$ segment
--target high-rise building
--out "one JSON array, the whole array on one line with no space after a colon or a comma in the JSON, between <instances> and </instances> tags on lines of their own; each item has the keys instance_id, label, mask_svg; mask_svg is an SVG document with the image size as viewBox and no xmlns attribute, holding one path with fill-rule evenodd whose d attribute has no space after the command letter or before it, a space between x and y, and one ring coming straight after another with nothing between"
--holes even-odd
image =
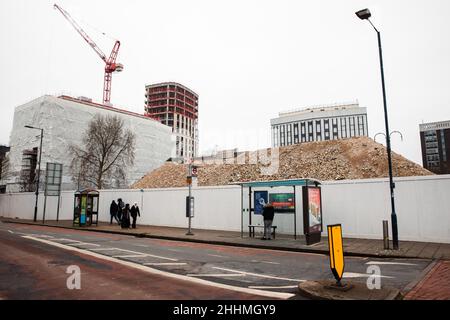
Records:
<instances>
[{"instance_id":1,"label":"high-rise building","mask_svg":"<svg viewBox=\"0 0 450 320\"><path fill-rule=\"evenodd\" d=\"M271 119L271 128L272 146L277 147L306 142L332 140L361 136L368 136L367 112L365 107L360 107L356 101L351 103L347 103L327 105L311 107L284 112L280 112L278 118Z\"/></svg>"},{"instance_id":2,"label":"high-rise building","mask_svg":"<svg viewBox=\"0 0 450 320\"><path fill-rule=\"evenodd\" d=\"M197 156L198 146L198 95L190 89L178 83L172 82L167 82L148 85L146 87L145 115L157 120L162 123L171 127L176 141L175 148L173 156L188 159Z\"/></svg>"},{"instance_id":3,"label":"high-rise building","mask_svg":"<svg viewBox=\"0 0 450 320\"><path fill-rule=\"evenodd\" d=\"M424 123L419 125L420 130L420 134L422 154L423 167L437 174L450 174L450 163L449 159L450 145L450 121L446 121L429 123Z\"/></svg>"}]
</instances>

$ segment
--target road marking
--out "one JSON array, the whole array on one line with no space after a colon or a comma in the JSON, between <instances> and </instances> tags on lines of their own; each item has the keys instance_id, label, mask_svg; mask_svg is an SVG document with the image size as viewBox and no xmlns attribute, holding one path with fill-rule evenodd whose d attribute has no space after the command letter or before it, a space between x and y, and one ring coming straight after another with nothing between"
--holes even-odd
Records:
<instances>
[{"instance_id":1,"label":"road marking","mask_svg":"<svg viewBox=\"0 0 450 320\"><path fill-rule=\"evenodd\" d=\"M343 277L344 278L355 278L366 277L383 278L393 278L395 277L388 276L378 275L370 273L358 273L348 272L344 272Z\"/></svg>"},{"instance_id":2,"label":"road marking","mask_svg":"<svg viewBox=\"0 0 450 320\"><path fill-rule=\"evenodd\" d=\"M408 263L398 262L380 261L370 261L365 264L372 265L400 265L411 266L415 266L418 264Z\"/></svg>"},{"instance_id":3,"label":"road marking","mask_svg":"<svg viewBox=\"0 0 450 320\"><path fill-rule=\"evenodd\" d=\"M231 273L227 274L226 273L222 274L187 274L187 276L196 277L242 277L246 276L245 274L241 273Z\"/></svg>"},{"instance_id":4,"label":"road marking","mask_svg":"<svg viewBox=\"0 0 450 320\"><path fill-rule=\"evenodd\" d=\"M265 261L261 261L261 263L272 264L279 265L281 264L277 262Z\"/></svg>"},{"instance_id":5,"label":"road marking","mask_svg":"<svg viewBox=\"0 0 450 320\"><path fill-rule=\"evenodd\" d=\"M292 285L290 286L250 286L247 288L258 289L285 289L298 288L298 285Z\"/></svg>"},{"instance_id":6,"label":"road marking","mask_svg":"<svg viewBox=\"0 0 450 320\"><path fill-rule=\"evenodd\" d=\"M91 249L89 250L96 251L102 251L100 250L107 251L112 251L114 250L126 252L141 256L153 257L155 258L167 260L172 261L178 261L178 259L165 257L156 255L152 255L152 254L134 251L125 249L117 248L100 248L96 249ZM118 255L117 255L113 257L118 257Z\"/></svg>"},{"instance_id":7,"label":"road marking","mask_svg":"<svg viewBox=\"0 0 450 320\"><path fill-rule=\"evenodd\" d=\"M206 254L209 256L217 257L221 258L225 258L227 257L219 255L213 254Z\"/></svg>"},{"instance_id":8,"label":"road marking","mask_svg":"<svg viewBox=\"0 0 450 320\"><path fill-rule=\"evenodd\" d=\"M142 257L146 257L146 255L115 255L111 257L118 258L133 258Z\"/></svg>"},{"instance_id":9,"label":"road marking","mask_svg":"<svg viewBox=\"0 0 450 320\"><path fill-rule=\"evenodd\" d=\"M23 236L23 238L40 242L67 250L76 252L123 265L129 267L141 270L142 271L157 275L164 276L174 279L188 281L188 282L220 288L248 294L256 295L273 298L284 299L288 299L296 295L282 292L274 292L262 290L238 287L214 282L206 280L173 273L151 268L151 267L127 261L114 258L87 250L69 246L54 242L29 236Z\"/></svg>"},{"instance_id":10,"label":"road marking","mask_svg":"<svg viewBox=\"0 0 450 320\"><path fill-rule=\"evenodd\" d=\"M66 245L79 245L90 246L94 246L98 247L101 245L90 243L85 242L81 242L77 241L79 242L69 243Z\"/></svg>"},{"instance_id":11,"label":"road marking","mask_svg":"<svg viewBox=\"0 0 450 320\"><path fill-rule=\"evenodd\" d=\"M94 249L90 249L88 250L95 251L109 251L118 250L115 248L96 248Z\"/></svg>"},{"instance_id":12,"label":"road marking","mask_svg":"<svg viewBox=\"0 0 450 320\"><path fill-rule=\"evenodd\" d=\"M144 265L149 266L161 266L178 265L185 265L188 263L170 262L168 263L143 263Z\"/></svg>"},{"instance_id":13,"label":"road marking","mask_svg":"<svg viewBox=\"0 0 450 320\"><path fill-rule=\"evenodd\" d=\"M260 274L243 271L230 269L217 267L212 267L212 268L220 270L232 272L237 273L241 273L243 274L257 277L274 279L290 281L303 282L307 280L305 280L280 277L269 275Z\"/></svg>"},{"instance_id":14,"label":"road marking","mask_svg":"<svg viewBox=\"0 0 450 320\"><path fill-rule=\"evenodd\" d=\"M9 233L14 234L14 232L12 230L8 230Z\"/></svg>"},{"instance_id":15,"label":"road marking","mask_svg":"<svg viewBox=\"0 0 450 320\"><path fill-rule=\"evenodd\" d=\"M273 264L280 265L280 263L276 262L267 261L252 260L250 261L256 263L260 263Z\"/></svg>"}]
</instances>

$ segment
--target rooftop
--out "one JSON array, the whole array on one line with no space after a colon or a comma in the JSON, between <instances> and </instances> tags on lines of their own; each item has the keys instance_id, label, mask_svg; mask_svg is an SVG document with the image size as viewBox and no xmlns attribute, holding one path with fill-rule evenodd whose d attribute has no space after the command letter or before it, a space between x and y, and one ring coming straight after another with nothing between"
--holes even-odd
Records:
<instances>
[{"instance_id":1,"label":"rooftop","mask_svg":"<svg viewBox=\"0 0 450 320\"><path fill-rule=\"evenodd\" d=\"M341 110L348 109L359 108L359 104L358 101L353 101L351 102L347 102L337 103L322 105L317 105L306 107L288 110L286 111L278 112L280 117L293 115L298 114L303 114L313 112L321 112L335 110Z\"/></svg>"}]
</instances>

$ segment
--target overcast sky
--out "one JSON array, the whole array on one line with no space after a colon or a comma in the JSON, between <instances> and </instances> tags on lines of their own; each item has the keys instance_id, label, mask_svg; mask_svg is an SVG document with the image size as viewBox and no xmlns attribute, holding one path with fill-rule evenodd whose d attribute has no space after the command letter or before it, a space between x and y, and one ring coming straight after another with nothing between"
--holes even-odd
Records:
<instances>
[{"instance_id":1,"label":"overcast sky","mask_svg":"<svg viewBox=\"0 0 450 320\"><path fill-rule=\"evenodd\" d=\"M313 1L261 0L218 1L210 0L134 1L58 0L58 4L68 11L108 56L116 39L122 41L118 61L124 64L124 72L112 75L112 104L141 114L144 109L145 84L172 81L184 84L199 94L199 127L200 151L238 147L242 151L270 146L270 119L276 117L280 111L320 104L358 100L361 106L367 107L370 137L384 130L383 106L376 34L368 22L359 20L353 12L367 7L371 10L373 23L382 31L382 37L390 128L402 132L404 140L393 134L393 150L421 164L419 123L450 120L450 0L413 1L317 0ZM104 63L53 6L54 1L38 0L0 0L0 101L2 115L0 119L0 144L8 144L15 107L44 94L65 94L90 97L97 101L102 99Z\"/></svg>"}]
</instances>

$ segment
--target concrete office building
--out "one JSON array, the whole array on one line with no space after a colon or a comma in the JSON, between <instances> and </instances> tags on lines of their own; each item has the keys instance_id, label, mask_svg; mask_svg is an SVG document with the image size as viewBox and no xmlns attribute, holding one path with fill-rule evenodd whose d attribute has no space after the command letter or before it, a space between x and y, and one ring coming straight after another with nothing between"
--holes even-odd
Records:
<instances>
[{"instance_id":1,"label":"concrete office building","mask_svg":"<svg viewBox=\"0 0 450 320\"><path fill-rule=\"evenodd\" d=\"M66 96L43 96L15 108L12 132L10 136L10 146L9 157L10 171L7 183L7 192L14 192L23 191L23 174L34 175L37 169L37 161L39 153L40 131L23 127L27 125L44 129L41 166L41 182L45 174L46 162L63 163L62 190L73 190L77 188L69 171L72 155L68 153L68 148L71 143L81 145L83 134L88 127L89 122L96 114L116 116L123 120L125 129L130 129L135 135L135 154L134 165L126 169L126 185L118 185L113 181L106 182L104 188L126 187L142 177L149 171L158 167L171 157L173 146L171 129L160 123L143 115L93 102L86 98L74 98Z\"/></svg>"},{"instance_id":2,"label":"concrete office building","mask_svg":"<svg viewBox=\"0 0 450 320\"><path fill-rule=\"evenodd\" d=\"M450 145L450 120L446 121L438 122L419 124L421 144L423 167L437 174L450 174L450 163L449 159Z\"/></svg>"},{"instance_id":3,"label":"concrete office building","mask_svg":"<svg viewBox=\"0 0 450 320\"><path fill-rule=\"evenodd\" d=\"M178 83L172 82L166 82L146 86L145 115L154 119L172 128L175 142L175 148L172 153L172 157L180 157L186 159L190 159L197 156L198 148L198 95L190 89Z\"/></svg>"},{"instance_id":4,"label":"concrete office building","mask_svg":"<svg viewBox=\"0 0 450 320\"><path fill-rule=\"evenodd\" d=\"M278 147L306 142L332 140L342 139L361 136L368 136L368 132L367 113L366 108L362 107L356 102L347 103L317 106L283 112L280 112L278 118L271 119L271 131L272 147Z\"/></svg>"}]
</instances>

